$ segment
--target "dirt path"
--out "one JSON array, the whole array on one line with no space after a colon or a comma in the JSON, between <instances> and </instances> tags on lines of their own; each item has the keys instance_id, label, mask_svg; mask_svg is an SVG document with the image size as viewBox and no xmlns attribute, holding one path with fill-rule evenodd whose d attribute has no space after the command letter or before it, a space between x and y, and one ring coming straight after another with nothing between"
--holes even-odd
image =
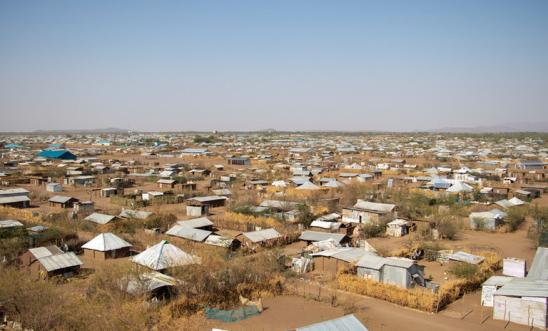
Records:
<instances>
[{"instance_id":1,"label":"dirt path","mask_svg":"<svg viewBox=\"0 0 548 331\"><path fill-rule=\"evenodd\" d=\"M463 320L460 312L433 314L424 313L404 308L379 300L356 295L352 295L357 309L354 313L370 330L411 330L424 331L429 330L452 331L456 330L479 331L494 330L517 331L526 331L527 327L510 323L505 329L505 322L488 319L482 324L481 312L476 310L463 312L468 313ZM206 321L201 330L209 330L214 327L226 330L236 331L259 330L267 331L288 330L299 326L303 326L345 315L343 307L331 307L331 305L295 296L280 296L264 299L264 305L266 310L260 315L235 323L226 323L211 321ZM484 316L490 315L490 311L485 310Z\"/></svg>"}]
</instances>

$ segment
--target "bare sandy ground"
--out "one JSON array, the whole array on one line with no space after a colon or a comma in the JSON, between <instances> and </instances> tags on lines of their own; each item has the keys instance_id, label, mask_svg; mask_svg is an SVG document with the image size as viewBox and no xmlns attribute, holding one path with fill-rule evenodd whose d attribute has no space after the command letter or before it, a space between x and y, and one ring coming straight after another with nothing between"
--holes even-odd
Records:
<instances>
[{"instance_id":1,"label":"bare sandy ground","mask_svg":"<svg viewBox=\"0 0 548 331\"><path fill-rule=\"evenodd\" d=\"M475 305L472 312L468 309L461 309L464 314L457 309L439 314L429 314L400 307L380 300L355 295L355 302L357 310L354 314L371 330L415 330L419 331L434 330L466 330L470 331L497 330L505 330L509 331L528 330L527 327L510 323L505 329L506 322L485 319L491 312L487 309L483 311L483 319L480 310ZM206 320L199 330L210 330L215 327L226 330L237 331L259 330L266 331L289 330L297 327L311 324L345 315L343 308L339 307L332 307L328 304L293 296L280 296L264 299L264 305L266 309L261 315L234 323L228 323ZM476 299L471 296L465 298L465 306L480 299L478 294Z\"/></svg>"}]
</instances>

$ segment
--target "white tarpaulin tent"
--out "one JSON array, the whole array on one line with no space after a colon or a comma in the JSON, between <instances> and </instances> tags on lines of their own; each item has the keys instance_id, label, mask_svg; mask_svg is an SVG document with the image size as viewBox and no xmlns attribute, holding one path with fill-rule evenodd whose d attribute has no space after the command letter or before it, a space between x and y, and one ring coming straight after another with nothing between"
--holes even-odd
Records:
<instances>
[{"instance_id":1,"label":"white tarpaulin tent","mask_svg":"<svg viewBox=\"0 0 548 331\"><path fill-rule=\"evenodd\" d=\"M133 262L157 271L172 267L182 266L192 264L200 263L200 258L189 254L164 240L161 241L161 242L151 247L132 258Z\"/></svg>"}]
</instances>

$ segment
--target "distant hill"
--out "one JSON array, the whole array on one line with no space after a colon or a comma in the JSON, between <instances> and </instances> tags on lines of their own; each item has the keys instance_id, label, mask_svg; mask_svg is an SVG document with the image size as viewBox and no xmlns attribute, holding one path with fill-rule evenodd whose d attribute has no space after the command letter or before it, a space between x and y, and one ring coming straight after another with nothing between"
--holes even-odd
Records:
<instances>
[{"instance_id":1,"label":"distant hill","mask_svg":"<svg viewBox=\"0 0 548 331\"><path fill-rule=\"evenodd\" d=\"M488 126L462 127L446 127L438 129L430 130L428 132L453 133L500 133L523 132L548 132L548 122L544 122L528 123L520 122L522 123L508 123L496 125Z\"/></svg>"}]
</instances>

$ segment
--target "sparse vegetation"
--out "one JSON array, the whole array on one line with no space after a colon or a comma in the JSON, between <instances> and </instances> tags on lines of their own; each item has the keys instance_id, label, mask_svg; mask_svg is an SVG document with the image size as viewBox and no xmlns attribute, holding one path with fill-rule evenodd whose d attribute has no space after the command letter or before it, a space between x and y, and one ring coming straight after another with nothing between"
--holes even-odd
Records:
<instances>
[{"instance_id":1,"label":"sparse vegetation","mask_svg":"<svg viewBox=\"0 0 548 331\"><path fill-rule=\"evenodd\" d=\"M215 136L211 135L207 136L195 136L193 140L194 143L199 144L203 143L210 144L215 142Z\"/></svg>"},{"instance_id":2,"label":"sparse vegetation","mask_svg":"<svg viewBox=\"0 0 548 331\"><path fill-rule=\"evenodd\" d=\"M476 276L479 270L478 266L476 265L464 263L456 263L452 265L451 266L448 271L453 275L458 278L461 278L470 279Z\"/></svg>"},{"instance_id":3,"label":"sparse vegetation","mask_svg":"<svg viewBox=\"0 0 548 331\"><path fill-rule=\"evenodd\" d=\"M509 209L507 218L506 219L506 224L508 228L508 230L512 232L517 230L525 220L528 214L528 208L524 206L522 207L513 207Z\"/></svg>"}]
</instances>

